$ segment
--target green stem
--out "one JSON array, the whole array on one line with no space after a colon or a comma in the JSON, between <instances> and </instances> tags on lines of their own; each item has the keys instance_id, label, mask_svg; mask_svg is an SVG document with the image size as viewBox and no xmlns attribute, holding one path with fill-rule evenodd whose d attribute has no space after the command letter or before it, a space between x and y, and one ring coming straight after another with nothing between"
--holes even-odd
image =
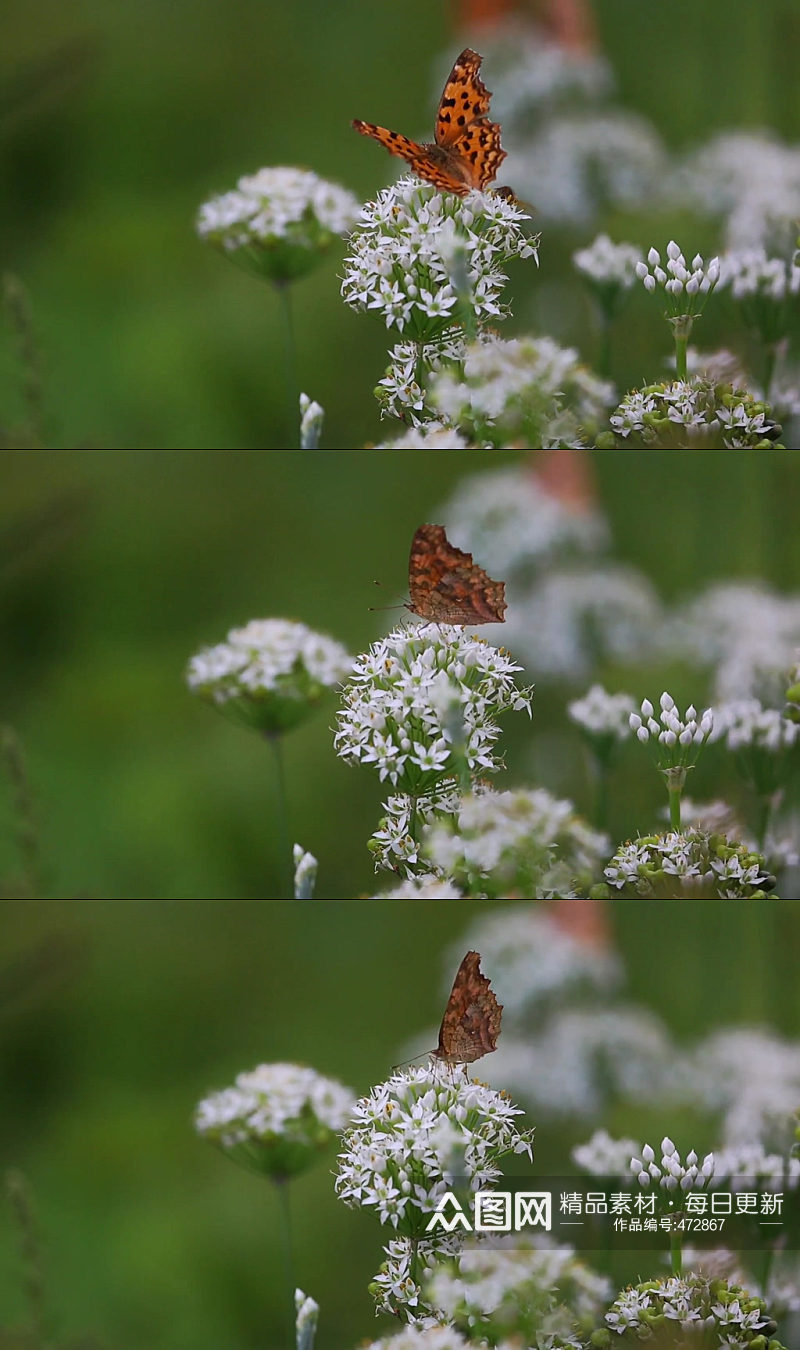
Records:
<instances>
[{"instance_id":1,"label":"green stem","mask_svg":"<svg viewBox=\"0 0 800 1350\"><path fill-rule=\"evenodd\" d=\"M601 312L597 362L599 375L605 379L609 379L611 364L611 323L605 312Z\"/></svg>"},{"instance_id":2,"label":"green stem","mask_svg":"<svg viewBox=\"0 0 800 1350\"><path fill-rule=\"evenodd\" d=\"M289 1320L289 1331L288 1342L289 1350L294 1350L296 1337L295 1328L296 1321L295 1304L295 1290L293 1248L293 1237L291 1215L289 1185L287 1177L275 1180L281 1213L284 1256L284 1269L287 1288L286 1292L288 1297L287 1308Z\"/></svg>"},{"instance_id":3,"label":"green stem","mask_svg":"<svg viewBox=\"0 0 800 1350\"><path fill-rule=\"evenodd\" d=\"M419 1285L420 1279L419 1259L418 1242L418 1238L410 1238L411 1249L409 1273L411 1279L415 1285Z\"/></svg>"},{"instance_id":4,"label":"green stem","mask_svg":"<svg viewBox=\"0 0 800 1350\"><path fill-rule=\"evenodd\" d=\"M299 444L299 388L297 374L296 345L290 285L289 281L276 281L274 285L279 297L284 321L287 416L287 445L297 448Z\"/></svg>"},{"instance_id":5,"label":"green stem","mask_svg":"<svg viewBox=\"0 0 800 1350\"><path fill-rule=\"evenodd\" d=\"M756 834L758 850L763 853L765 841L769 827L772 810L773 799L770 795L764 794L759 796L758 800Z\"/></svg>"},{"instance_id":6,"label":"green stem","mask_svg":"<svg viewBox=\"0 0 800 1350\"><path fill-rule=\"evenodd\" d=\"M676 368L676 376L678 380L685 381L687 377L687 358L688 336L681 336L675 335L675 342Z\"/></svg>"},{"instance_id":7,"label":"green stem","mask_svg":"<svg viewBox=\"0 0 800 1350\"><path fill-rule=\"evenodd\" d=\"M682 1233L680 1229L674 1228L670 1228L670 1247L672 1274L674 1276L680 1278L682 1274Z\"/></svg>"},{"instance_id":8,"label":"green stem","mask_svg":"<svg viewBox=\"0 0 800 1350\"><path fill-rule=\"evenodd\" d=\"M281 886L285 893L284 899L292 899L294 892L292 854L288 824L288 812L285 770L283 751L283 740L280 732L266 732L267 739L272 747L276 770L277 802L277 836L280 855L279 874Z\"/></svg>"},{"instance_id":9,"label":"green stem","mask_svg":"<svg viewBox=\"0 0 800 1350\"><path fill-rule=\"evenodd\" d=\"M763 367L763 396L765 401L769 402L770 396L770 391L774 374L776 358L776 345L772 343L765 344Z\"/></svg>"},{"instance_id":10,"label":"green stem","mask_svg":"<svg viewBox=\"0 0 800 1350\"><path fill-rule=\"evenodd\" d=\"M681 829L681 802L682 788L668 788L669 800L670 824L672 830L679 833Z\"/></svg>"},{"instance_id":11,"label":"green stem","mask_svg":"<svg viewBox=\"0 0 800 1350\"><path fill-rule=\"evenodd\" d=\"M609 776L607 766L600 757L593 754L591 760L594 784L594 797L593 820L595 827L598 831L604 832L606 827L608 799L608 786Z\"/></svg>"}]
</instances>

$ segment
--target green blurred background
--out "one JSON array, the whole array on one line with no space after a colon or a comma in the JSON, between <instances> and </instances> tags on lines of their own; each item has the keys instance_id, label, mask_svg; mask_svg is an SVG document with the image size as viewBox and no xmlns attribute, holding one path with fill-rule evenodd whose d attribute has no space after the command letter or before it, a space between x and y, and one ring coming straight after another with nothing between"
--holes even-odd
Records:
<instances>
[{"instance_id":1,"label":"green blurred background","mask_svg":"<svg viewBox=\"0 0 800 1350\"><path fill-rule=\"evenodd\" d=\"M459 452L229 452L4 452L2 456L2 517L0 528L0 721L14 728L25 750L40 854L40 892L54 897L279 897L273 765L261 739L230 723L186 690L183 673L191 653L252 618L289 617L330 633L357 653L403 614L370 614L369 605L395 603L406 595L408 547L413 531L424 520L437 520L440 504L467 470L489 471L518 461L514 451L471 457ZM591 459L601 506L611 520L616 558L639 565L669 602L717 580L761 578L780 590L800 590L797 456L792 452L666 452L598 451ZM320 894L343 899L369 893L375 886L366 840L377 824L386 792L370 769L348 767L333 754L331 731L337 704L334 694L285 742L292 837L320 858ZM533 720L509 714L502 742L509 768L497 785L543 784L589 811L591 797L577 738L552 744L552 734L566 731L564 704L593 681L536 689ZM631 752L614 781L610 827L618 839L654 822L664 794L647 756ZM0 873L7 895L19 895L16 792L6 770L0 781ZM638 674L633 694L655 696L665 686L686 702L708 697L698 675L661 662ZM701 799L718 789L706 771L711 755L698 767L691 794ZM612 689L629 686L631 670L596 669ZM520 679L540 680L534 663Z\"/></svg>"},{"instance_id":2,"label":"green blurred background","mask_svg":"<svg viewBox=\"0 0 800 1350\"><path fill-rule=\"evenodd\" d=\"M268 1184L240 1170L192 1133L195 1101L263 1060L300 1060L362 1092L387 1075L409 1037L438 1022L461 933L486 906L475 902L314 906L275 903L74 905L4 901L0 905L0 1056L3 1102L0 1163L26 1173L39 1215L52 1347L78 1341L108 1350L216 1350L221 1345L250 1350L283 1348L278 1210ZM800 915L796 906L705 901L676 909L671 901L618 906L610 912L632 999L659 1013L684 1044L730 1022L760 1021L787 1035L800 1035L800 1000L796 978ZM386 1328L373 1317L366 1283L379 1264L380 1232L371 1217L345 1209L332 1194L333 1153L294 1183L298 1282L322 1304L318 1350L346 1350ZM681 1148L705 1151L717 1142L709 1122L688 1112L616 1107L588 1124L537 1122L537 1167L546 1176L567 1165L570 1147L599 1127L656 1141L667 1131ZM19 1350L26 1316L18 1238L3 1197L0 1201L0 1345ZM641 1259L633 1254L619 1278L636 1278Z\"/></svg>"},{"instance_id":3,"label":"green blurred background","mask_svg":"<svg viewBox=\"0 0 800 1350\"><path fill-rule=\"evenodd\" d=\"M174 448L284 445L281 331L274 296L198 242L192 227L199 202L263 165L300 164L340 181L365 199L392 173L387 157L352 133L353 116L387 122L411 135L429 135L437 90L461 41L480 46L480 32L460 29L458 5L406 0L401 8L357 0L332 6L323 0L161 0L6 0L0 71L0 261L27 287L44 364L44 444ZM728 0L673 0L667 10L635 0L595 0L600 41L617 74L621 105L649 116L674 152L730 126L774 128L789 141L800 140L800 11L795 0L769 0L732 8ZM385 366L386 335L379 323L345 309L338 297L339 258L333 256L296 290L301 384L327 408L326 446L355 446L379 435L372 389ZM513 273L511 333L553 324L555 283L570 275L570 252L595 235L589 231L550 230L543 241L541 274L526 292L520 271ZM620 387L660 374L668 337L641 294L631 312L614 375ZM678 213L664 212L636 224L635 242L662 244L672 235L705 252L719 245L712 226L688 226ZM24 415L14 343L8 330L0 343L0 425L19 425ZM727 339L724 318L704 318L703 347ZM584 325L556 335L592 355ZM634 227L621 218L598 223L626 236Z\"/></svg>"}]
</instances>

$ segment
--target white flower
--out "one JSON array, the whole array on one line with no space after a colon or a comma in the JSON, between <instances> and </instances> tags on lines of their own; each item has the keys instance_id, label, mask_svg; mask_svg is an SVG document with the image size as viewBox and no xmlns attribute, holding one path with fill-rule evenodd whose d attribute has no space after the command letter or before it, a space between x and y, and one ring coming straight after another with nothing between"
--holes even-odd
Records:
<instances>
[{"instance_id":1,"label":"white flower","mask_svg":"<svg viewBox=\"0 0 800 1350\"><path fill-rule=\"evenodd\" d=\"M572 1149L572 1157L575 1163L591 1175L607 1177L617 1175L621 1177L626 1176L629 1170L631 1156L639 1147L638 1142L630 1138L612 1138L605 1129L601 1129L596 1131L585 1144L576 1146Z\"/></svg>"},{"instance_id":2,"label":"white flower","mask_svg":"<svg viewBox=\"0 0 800 1350\"><path fill-rule=\"evenodd\" d=\"M559 42L545 29L526 20L522 22L499 18L485 33L487 60L491 60L491 68L500 72L491 113L504 127L517 131L518 136L528 133L532 122L552 113L555 107L579 101L593 100L608 94L613 86L613 76L609 63L603 56Z\"/></svg>"},{"instance_id":3,"label":"white flower","mask_svg":"<svg viewBox=\"0 0 800 1350\"><path fill-rule=\"evenodd\" d=\"M358 216L360 206L352 193L308 170L291 167L271 167L239 179L235 190L212 198L201 206L197 221L198 235L275 281L286 281L309 270L332 241L352 228Z\"/></svg>"},{"instance_id":4,"label":"white flower","mask_svg":"<svg viewBox=\"0 0 800 1350\"><path fill-rule=\"evenodd\" d=\"M785 672L792 666L800 624L800 595L775 593L762 584L725 582L713 584L676 611L664 628L665 648L693 664L710 667L714 673L714 693L721 702L758 697L776 702L783 696L786 685Z\"/></svg>"},{"instance_id":5,"label":"white flower","mask_svg":"<svg viewBox=\"0 0 800 1350\"><path fill-rule=\"evenodd\" d=\"M436 1067L399 1070L358 1102L353 1111L354 1123L345 1136L335 1185L338 1196L351 1206L373 1210L381 1223L392 1226L400 1236L424 1239L430 1219L439 1202L465 1178L473 1192L499 1179L501 1158L522 1153L532 1158L532 1134L518 1130L515 1119L523 1113L507 1096L468 1078L464 1072L440 1073Z\"/></svg>"},{"instance_id":6,"label":"white flower","mask_svg":"<svg viewBox=\"0 0 800 1350\"><path fill-rule=\"evenodd\" d=\"M300 393L300 412L301 416L300 433L300 448L305 449L317 449L324 419L324 410L319 403L313 401L304 393Z\"/></svg>"},{"instance_id":7,"label":"white flower","mask_svg":"<svg viewBox=\"0 0 800 1350\"><path fill-rule=\"evenodd\" d=\"M235 717L269 732L281 731L303 719L325 690L340 685L352 668L352 659L341 644L299 622L279 619L254 620L228 633L226 642L202 649L190 660L186 676L189 688Z\"/></svg>"},{"instance_id":8,"label":"white flower","mask_svg":"<svg viewBox=\"0 0 800 1350\"><path fill-rule=\"evenodd\" d=\"M359 311L376 311L386 324L418 342L432 342L459 321L457 311L461 304L469 305L479 323L500 318L505 311L499 301L506 279L502 268L513 257L537 259L537 240L524 235L521 224L529 218L520 208L498 196L472 192L463 198L441 193L409 176L379 193L376 201L367 203L350 238L350 251L346 259L341 291L344 301ZM451 247L441 249L442 229L446 227Z\"/></svg>"},{"instance_id":9,"label":"white flower","mask_svg":"<svg viewBox=\"0 0 800 1350\"><path fill-rule=\"evenodd\" d=\"M687 829L682 833L673 832L638 838L619 847L604 872L608 884L626 896L640 896L670 898L694 897L719 898L767 898L776 880L765 869L763 856L741 844L694 829Z\"/></svg>"},{"instance_id":10,"label":"white flower","mask_svg":"<svg viewBox=\"0 0 800 1350\"><path fill-rule=\"evenodd\" d=\"M726 701L715 705L715 724L712 740L723 739L729 751L757 748L776 755L800 741L800 726L785 717L780 710L763 706L759 699L750 698Z\"/></svg>"},{"instance_id":11,"label":"white flower","mask_svg":"<svg viewBox=\"0 0 800 1350\"><path fill-rule=\"evenodd\" d=\"M695 1101L700 1108L723 1113L723 1142L730 1146L751 1146L756 1142L769 1151L777 1148L786 1153L793 1139L794 1113L800 1100L800 1046L773 1033L745 1026L719 1029L703 1039L687 1061L676 1061L675 1089L684 1099Z\"/></svg>"},{"instance_id":12,"label":"white flower","mask_svg":"<svg viewBox=\"0 0 800 1350\"><path fill-rule=\"evenodd\" d=\"M455 625L402 625L372 645L366 654L357 658L350 681L345 687L334 740L337 753L349 763L374 764L383 780L416 797L427 794L447 778L458 773L457 759L463 755L471 773L496 770L497 762L493 747L500 733L495 717L505 709L530 711L532 691L518 689L512 677L521 669L507 654ZM436 749L434 767L426 753Z\"/></svg>"},{"instance_id":13,"label":"white flower","mask_svg":"<svg viewBox=\"0 0 800 1350\"><path fill-rule=\"evenodd\" d=\"M296 1313L296 1340L297 1350L313 1350L315 1336L319 1312L319 1306L314 1299L306 1295L301 1289L296 1289L294 1297Z\"/></svg>"},{"instance_id":14,"label":"white flower","mask_svg":"<svg viewBox=\"0 0 800 1350\"><path fill-rule=\"evenodd\" d=\"M565 410L574 416L573 439L599 425L614 397L613 386L592 374L579 360L576 349L563 348L549 338L503 339L490 334L466 346L462 359L449 369L446 365L432 378L428 402L449 422L462 428L473 440L501 447L508 442L547 447L561 440L560 416Z\"/></svg>"},{"instance_id":15,"label":"white flower","mask_svg":"<svg viewBox=\"0 0 800 1350\"><path fill-rule=\"evenodd\" d=\"M773 136L750 132L722 132L689 155L667 188L672 203L684 199L692 209L699 209L724 219L727 244L729 249L770 248L777 252L784 252L795 246L800 208L800 147L783 145Z\"/></svg>"},{"instance_id":16,"label":"white flower","mask_svg":"<svg viewBox=\"0 0 800 1350\"><path fill-rule=\"evenodd\" d=\"M611 1294L610 1281L590 1270L569 1247L556 1248L542 1233L540 1240L517 1235L477 1243L438 1265L425 1283L427 1300L439 1320L474 1336L489 1335L492 1345L502 1336L519 1338L519 1345L536 1346L558 1345L583 1344L579 1337L580 1328L591 1326L606 1305Z\"/></svg>"},{"instance_id":17,"label":"white flower","mask_svg":"<svg viewBox=\"0 0 800 1350\"><path fill-rule=\"evenodd\" d=\"M461 892L450 879L445 879L434 873L424 873L406 878L398 885L371 898L377 899L443 899L448 900L464 898Z\"/></svg>"},{"instance_id":18,"label":"white flower","mask_svg":"<svg viewBox=\"0 0 800 1350\"><path fill-rule=\"evenodd\" d=\"M480 556L491 573L498 572L502 575L518 572L527 576L533 569L550 570L567 556L592 556L604 550L608 543L608 526L598 510L587 508L579 509L555 496L529 468L518 466L486 471L460 478L442 511L445 523L452 536L469 538L476 556Z\"/></svg>"},{"instance_id":19,"label":"white flower","mask_svg":"<svg viewBox=\"0 0 800 1350\"><path fill-rule=\"evenodd\" d=\"M611 282L626 289L633 287L636 276L636 263L642 259L641 251L637 246L622 242L614 243L607 234L599 234L592 244L573 253L573 263L578 271L592 280L602 284Z\"/></svg>"},{"instance_id":20,"label":"white flower","mask_svg":"<svg viewBox=\"0 0 800 1350\"><path fill-rule=\"evenodd\" d=\"M638 208L660 196L667 161L662 141L651 124L637 115L615 110L592 109L584 113L560 115L549 118L543 127L514 151L514 183L517 191L536 203L538 218L548 223L563 222L586 224L606 205Z\"/></svg>"},{"instance_id":21,"label":"white flower","mask_svg":"<svg viewBox=\"0 0 800 1350\"><path fill-rule=\"evenodd\" d=\"M669 1196L706 1188L715 1173L715 1154L707 1154L700 1165L696 1151L691 1150L687 1153L685 1163L681 1159L680 1154L670 1138L666 1137L661 1141L661 1163L655 1163L655 1151L646 1143L640 1151L641 1157L630 1157L627 1171L633 1174L642 1189L658 1188Z\"/></svg>"},{"instance_id":22,"label":"white flower","mask_svg":"<svg viewBox=\"0 0 800 1350\"><path fill-rule=\"evenodd\" d=\"M419 871L421 855L419 835L421 826L449 813L457 812L460 800L458 790L446 784L424 796L413 797L407 793L392 794L383 805L386 815L381 819L379 827L373 834L368 846L374 857L376 871L383 869L401 874L405 872L412 874ZM454 887L452 897L446 896L446 891L454 883L439 876L439 886L445 889L440 895L435 887L430 898L455 898L457 893ZM417 898L418 894L413 887L404 894L399 894L394 898Z\"/></svg>"},{"instance_id":23,"label":"white flower","mask_svg":"<svg viewBox=\"0 0 800 1350\"><path fill-rule=\"evenodd\" d=\"M410 423L409 430L397 440L377 448L465 448L466 443L456 430L443 423L431 419L431 410L427 401L427 380L431 373L440 369L442 365L460 358L465 348L461 332L446 336L437 342L420 344L407 341L397 343L390 352L390 364L375 392L380 403L382 417L392 416ZM415 436L413 429L417 427L421 428Z\"/></svg>"},{"instance_id":24,"label":"white flower","mask_svg":"<svg viewBox=\"0 0 800 1350\"><path fill-rule=\"evenodd\" d=\"M583 697L568 704L567 709L568 717L593 741L623 741L629 738L629 719L634 707L634 699L626 693L611 694L598 684L594 684Z\"/></svg>"},{"instance_id":25,"label":"white flower","mask_svg":"<svg viewBox=\"0 0 800 1350\"><path fill-rule=\"evenodd\" d=\"M793 261L775 257L769 258L764 248L752 248L729 251L720 258L720 286L729 288L733 299L739 301L757 299L780 304L791 296L797 296L800 292L800 268Z\"/></svg>"},{"instance_id":26,"label":"white flower","mask_svg":"<svg viewBox=\"0 0 800 1350\"><path fill-rule=\"evenodd\" d=\"M233 1086L213 1093L199 1102L195 1116L195 1127L198 1133L221 1147L238 1161L279 1178L301 1171L313 1161L314 1154L342 1130L349 1118L355 1102L354 1094L337 1081L323 1076L310 1068L290 1063L261 1064L253 1071L238 1074Z\"/></svg>"},{"instance_id":27,"label":"white flower","mask_svg":"<svg viewBox=\"0 0 800 1350\"><path fill-rule=\"evenodd\" d=\"M781 429L771 416L769 406L759 402L747 391L728 385L720 385L710 378L696 375L687 379L651 385L628 393L609 419L621 448L667 447L692 448L773 448Z\"/></svg>"},{"instance_id":28,"label":"white flower","mask_svg":"<svg viewBox=\"0 0 800 1350\"><path fill-rule=\"evenodd\" d=\"M691 704L682 717L670 694L665 690L661 695L659 718L655 718L653 705L646 698L641 705L641 712L629 714L629 727L641 743L651 742L657 765L668 776L668 781L677 783L679 775L683 774L697 762L700 752L710 737L714 726L714 713L709 707L701 714Z\"/></svg>"},{"instance_id":29,"label":"white flower","mask_svg":"<svg viewBox=\"0 0 800 1350\"><path fill-rule=\"evenodd\" d=\"M309 852L304 851L300 845L295 844L293 848L294 876L294 892L295 898L312 898L318 867L317 859Z\"/></svg>"},{"instance_id":30,"label":"white flower","mask_svg":"<svg viewBox=\"0 0 800 1350\"><path fill-rule=\"evenodd\" d=\"M724 1300L720 1297L720 1282L693 1273L683 1278L677 1277L649 1281L622 1293L605 1316L606 1325L619 1334L627 1331L635 1333L637 1339L649 1339L654 1335L650 1319L652 1315L660 1315L674 1322L685 1332L691 1332L691 1342L714 1344L721 1350L732 1350L749 1345L755 1331L770 1324L763 1301L734 1285L726 1285ZM687 1338L678 1336L677 1331L664 1344L687 1344Z\"/></svg>"},{"instance_id":31,"label":"white flower","mask_svg":"<svg viewBox=\"0 0 800 1350\"><path fill-rule=\"evenodd\" d=\"M568 570L555 568L544 573L509 609L506 625L509 642L519 651L538 679L581 681L605 658L627 661L643 658L651 651L658 635L661 605L651 581L633 567L597 564Z\"/></svg>"},{"instance_id":32,"label":"white flower","mask_svg":"<svg viewBox=\"0 0 800 1350\"><path fill-rule=\"evenodd\" d=\"M499 792L483 787L462 798L456 815L444 816L424 829L423 852L438 870L451 877L464 892L538 899L572 892L574 887L586 882L599 865L608 843L605 836L591 830L579 817L570 801L556 799L544 789Z\"/></svg>"}]
</instances>

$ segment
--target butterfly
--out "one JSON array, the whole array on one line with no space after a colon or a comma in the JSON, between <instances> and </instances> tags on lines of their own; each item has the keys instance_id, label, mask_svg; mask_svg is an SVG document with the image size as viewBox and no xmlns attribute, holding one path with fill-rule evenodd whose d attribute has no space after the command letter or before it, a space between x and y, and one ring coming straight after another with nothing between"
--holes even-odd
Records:
<instances>
[{"instance_id":1,"label":"butterfly","mask_svg":"<svg viewBox=\"0 0 800 1350\"><path fill-rule=\"evenodd\" d=\"M442 525L424 524L416 530L411 544L408 582L410 599L404 606L411 612L430 622L466 625L496 622L503 622L506 607L504 583L491 580L485 571L475 564L471 554L462 551L450 544Z\"/></svg>"},{"instance_id":2,"label":"butterfly","mask_svg":"<svg viewBox=\"0 0 800 1350\"><path fill-rule=\"evenodd\" d=\"M506 155L500 144L501 128L487 117L491 96L478 74L483 57L467 47L458 57L447 80L437 113L434 143L417 144L399 133L355 119L352 124L356 130L377 140L391 153L405 159L417 175L441 190L464 196L473 189L484 190L493 179Z\"/></svg>"},{"instance_id":3,"label":"butterfly","mask_svg":"<svg viewBox=\"0 0 800 1350\"><path fill-rule=\"evenodd\" d=\"M456 974L440 1027L437 1048L431 1052L433 1057L450 1064L470 1063L495 1050L501 1027L501 1016L503 1005L498 1004L489 980L480 970L480 954L471 950L464 957Z\"/></svg>"}]
</instances>

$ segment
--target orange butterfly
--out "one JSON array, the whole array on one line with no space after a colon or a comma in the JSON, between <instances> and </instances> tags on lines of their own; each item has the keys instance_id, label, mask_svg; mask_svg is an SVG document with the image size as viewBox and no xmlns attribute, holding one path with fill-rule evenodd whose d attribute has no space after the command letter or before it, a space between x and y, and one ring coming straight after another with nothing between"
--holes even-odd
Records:
<instances>
[{"instance_id":1,"label":"orange butterfly","mask_svg":"<svg viewBox=\"0 0 800 1350\"><path fill-rule=\"evenodd\" d=\"M405 159L417 175L441 190L464 196L473 189L484 190L493 179L506 155L500 144L501 127L487 118L491 95L479 77L479 69L483 58L471 49L465 49L457 59L445 85L437 114L434 143L417 144L404 136L382 127L356 120L352 124L356 130L377 140L393 154Z\"/></svg>"}]
</instances>

